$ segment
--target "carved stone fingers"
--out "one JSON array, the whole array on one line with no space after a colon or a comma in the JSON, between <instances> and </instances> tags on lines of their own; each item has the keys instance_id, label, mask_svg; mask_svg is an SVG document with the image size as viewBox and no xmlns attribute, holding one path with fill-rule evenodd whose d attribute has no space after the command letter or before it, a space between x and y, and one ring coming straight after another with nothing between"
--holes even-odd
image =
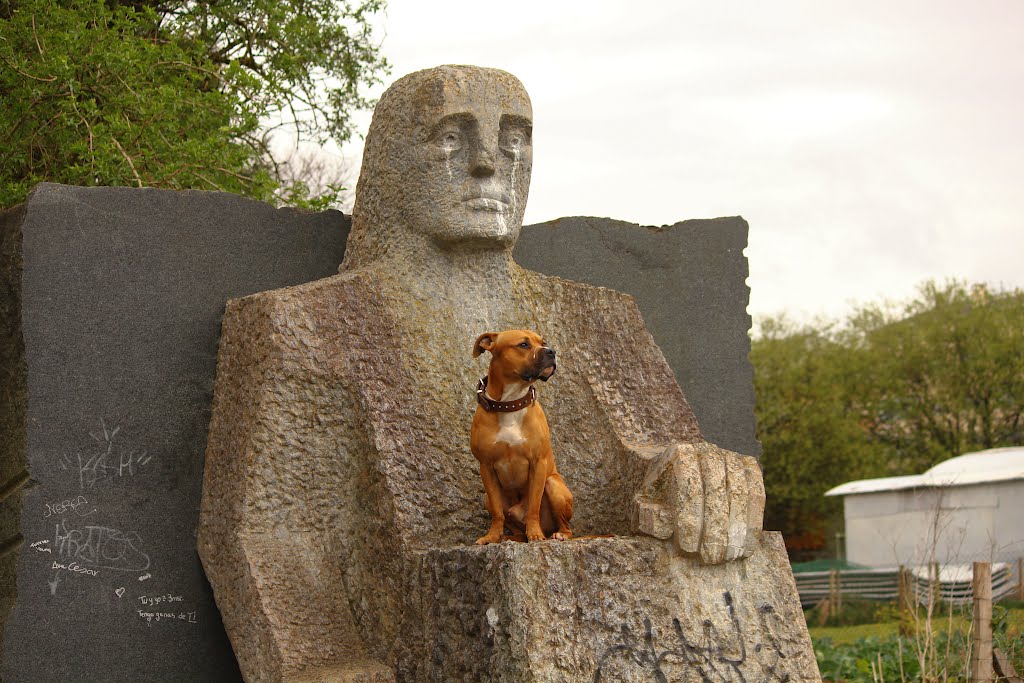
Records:
<instances>
[{"instance_id":1,"label":"carved stone fingers","mask_svg":"<svg viewBox=\"0 0 1024 683\"><path fill-rule=\"evenodd\" d=\"M747 456L740 456L746 474L748 490L747 529L746 538L742 557L749 557L753 554L759 536L763 528L763 523L766 501L766 496L762 473L759 463L755 458Z\"/></svg>"},{"instance_id":2,"label":"carved stone fingers","mask_svg":"<svg viewBox=\"0 0 1024 683\"><path fill-rule=\"evenodd\" d=\"M699 556L703 563L714 564L749 557L755 547L762 524L764 509L764 487L759 466L754 458L737 454L706 442L694 444L677 444L665 449L661 455L649 461L648 472L640 491L635 498L633 517L633 531L663 539L673 538L675 546L683 553Z\"/></svg>"}]
</instances>

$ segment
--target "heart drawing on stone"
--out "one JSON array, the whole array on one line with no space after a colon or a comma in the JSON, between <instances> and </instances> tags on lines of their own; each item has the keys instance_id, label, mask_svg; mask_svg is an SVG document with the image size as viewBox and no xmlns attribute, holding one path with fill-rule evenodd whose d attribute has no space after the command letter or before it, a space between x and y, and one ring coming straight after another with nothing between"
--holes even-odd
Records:
<instances>
[{"instance_id":1,"label":"heart drawing on stone","mask_svg":"<svg viewBox=\"0 0 1024 683\"><path fill-rule=\"evenodd\" d=\"M125 591L125 587L121 587L117 589L116 588L115 592L118 597L122 597Z\"/></svg>"}]
</instances>

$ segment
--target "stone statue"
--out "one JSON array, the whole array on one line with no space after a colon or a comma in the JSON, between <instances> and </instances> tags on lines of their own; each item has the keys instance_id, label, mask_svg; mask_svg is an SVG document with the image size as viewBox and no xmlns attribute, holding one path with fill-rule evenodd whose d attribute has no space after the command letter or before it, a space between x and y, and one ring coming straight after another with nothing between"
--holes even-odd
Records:
<instances>
[{"instance_id":1,"label":"stone statue","mask_svg":"<svg viewBox=\"0 0 1024 683\"><path fill-rule=\"evenodd\" d=\"M612 681L675 680L676 670L692 672L680 680L741 680L706 672L734 670L753 680L812 679L817 673L780 538L760 532L765 492L756 461L704 442L689 406L631 299L619 293L524 271L510 257L522 223L532 166L532 109L523 85L505 71L447 65L400 78L380 99L367 138L348 245L339 276L231 301L224 317L197 546L246 680L395 680ZM559 467L576 496L572 530L578 535L611 534L616 538L473 546L487 520L478 468L468 446L476 383L487 369L469 355L482 329L536 329L559 353L559 379L540 389L557 441ZM665 651L637 655L655 642Z\"/></svg>"}]
</instances>

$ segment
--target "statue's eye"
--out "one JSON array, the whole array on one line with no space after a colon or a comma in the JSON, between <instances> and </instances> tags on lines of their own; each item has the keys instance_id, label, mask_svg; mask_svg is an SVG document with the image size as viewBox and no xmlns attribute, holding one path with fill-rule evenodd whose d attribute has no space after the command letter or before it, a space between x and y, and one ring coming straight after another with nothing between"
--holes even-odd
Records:
<instances>
[{"instance_id":1,"label":"statue's eye","mask_svg":"<svg viewBox=\"0 0 1024 683\"><path fill-rule=\"evenodd\" d=\"M528 139L524 131L514 129L505 131L501 135L501 146L504 150L512 152L519 152L528 145Z\"/></svg>"},{"instance_id":2,"label":"statue's eye","mask_svg":"<svg viewBox=\"0 0 1024 683\"><path fill-rule=\"evenodd\" d=\"M461 148L462 144L462 135L460 131L448 129L442 132L439 137L438 140L439 145L445 150L449 152L455 151Z\"/></svg>"}]
</instances>

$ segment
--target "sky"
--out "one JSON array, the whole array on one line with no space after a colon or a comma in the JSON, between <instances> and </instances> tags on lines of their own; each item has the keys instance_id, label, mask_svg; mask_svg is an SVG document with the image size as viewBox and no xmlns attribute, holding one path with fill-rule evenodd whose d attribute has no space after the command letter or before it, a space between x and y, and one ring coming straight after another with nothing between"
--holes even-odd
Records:
<instances>
[{"instance_id":1,"label":"sky","mask_svg":"<svg viewBox=\"0 0 1024 683\"><path fill-rule=\"evenodd\" d=\"M1024 0L929 1L863 0L856 3L788 0L766 2L532 1L510 3L392 0L380 22L381 49L393 66L387 84L409 72L447 63L500 67L516 75L530 92L534 113L534 168L525 224L567 216L605 216L647 225L667 225L685 219L740 215L749 222L750 306L754 318L784 313L795 319L841 318L857 303L911 298L922 281L957 278L1009 287L1024 286ZM355 142L340 151L349 164L358 166L362 148Z\"/></svg>"}]
</instances>

